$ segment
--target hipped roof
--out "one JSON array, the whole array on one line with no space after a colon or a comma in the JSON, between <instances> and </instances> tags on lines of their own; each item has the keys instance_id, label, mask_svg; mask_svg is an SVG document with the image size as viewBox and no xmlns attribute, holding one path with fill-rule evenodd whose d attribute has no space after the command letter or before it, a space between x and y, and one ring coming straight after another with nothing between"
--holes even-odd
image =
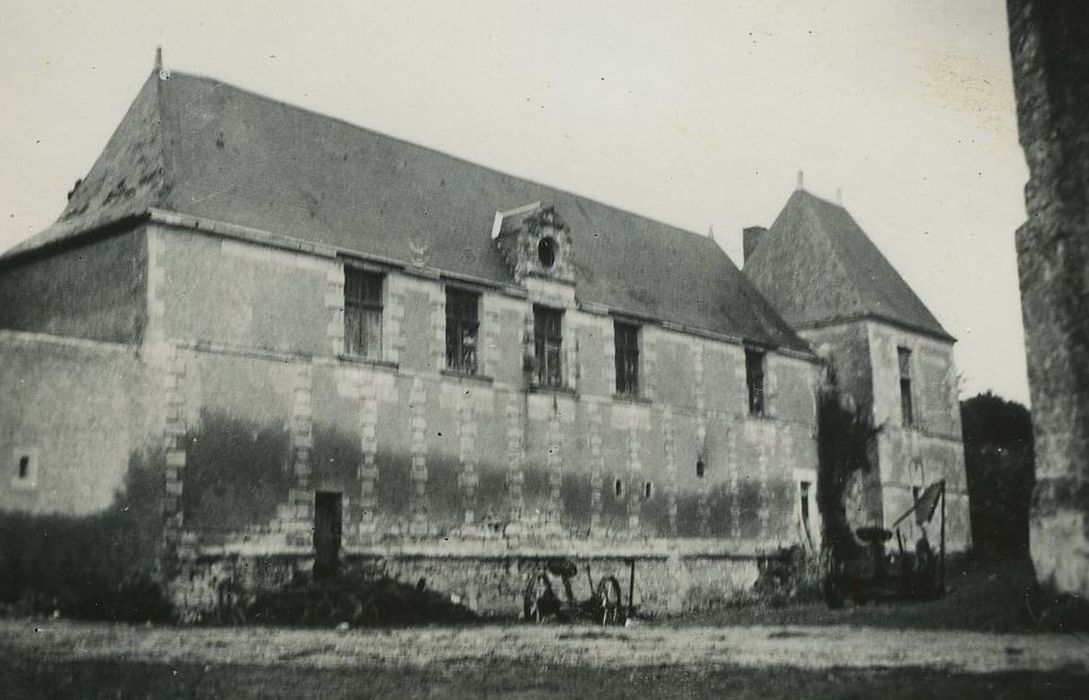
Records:
<instances>
[{"instance_id":1,"label":"hipped roof","mask_svg":"<svg viewBox=\"0 0 1089 700\"><path fill-rule=\"evenodd\" d=\"M581 196L502 173L207 78L173 72L168 78L149 78L91 170L72 195L58 222L2 256L9 259L77 237L116 221L158 209L251 228L356 254L410 264L425 248L429 267L502 285L514 282L490 236L495 213L538 201L553 205L570 228L577 274L576 295L582 301L605 306L612 311L671 322L764 345L809 350L713 240Z\"/></svg>"},{"instance_id":2,"label":"hipped roof","mask_svg":"<svg viewBox=\"0 0 1089 700\"><path fill-rule=\"evenodd\" d=\"M878 319L945 340L954 340L845 208L798 189L793 193L769 230L764 233L744 264L744 273L793 328L811 327L865 317Z\"/></svg>"}]
</instances>

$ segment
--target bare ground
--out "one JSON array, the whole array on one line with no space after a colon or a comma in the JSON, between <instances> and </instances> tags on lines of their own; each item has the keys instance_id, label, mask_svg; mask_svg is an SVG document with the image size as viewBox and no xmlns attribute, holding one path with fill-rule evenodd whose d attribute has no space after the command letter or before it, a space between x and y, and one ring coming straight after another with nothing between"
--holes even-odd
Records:
<instances>
[{"instance_id":1,"label":"bare ground","mask_svg":"<svg viewBox=\"0 0 1089 700\"><path fill-rule=\"evenodd\" d=\"M1073 636L1050 634L993 634L958 631L885 630L872 628L774 626L729 628L641 626L608 629L565 625L496 625L367 631L332 631L250 628L181 628L3 619L0 624L0 672L12 679L5 687L29 696L306 696L318 694L342 697L408 696L417 697L480 696L533 697L715 694L736 697L811 695L840 697L886 695L891 697L992 696L1010 693L1009 697L1085 697L1089 690L1089 645Z\"/></svg>"}]
</instances>

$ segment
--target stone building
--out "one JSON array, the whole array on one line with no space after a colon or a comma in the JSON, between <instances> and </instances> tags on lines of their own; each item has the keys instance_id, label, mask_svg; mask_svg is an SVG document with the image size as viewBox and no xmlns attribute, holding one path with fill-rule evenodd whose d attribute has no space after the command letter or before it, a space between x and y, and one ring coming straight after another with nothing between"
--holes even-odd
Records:
<instances>
[{"instance_id":1,"label":"stone building","mask_svg":"<svg viewBox=\"0 0 1089 700\"><path fill-rule=\"evenodd\" d=\"M1036 485L1030 515L1030 549L1038 580L1048 590L1089 600L1089 315L1089 139L1089 9L1089 4L1075 0L1007 0L1011 53L1020 140L1031 175L1024 191L1028 220L1017 230L1017 250L1036 457Z\"/></svg>"},{"instance_id":2,"label":"stone building","mask_svg":"<svg viewBox=\"0 0 1089 700\"><path fill-rule=\"evenodd\" d=\"M579 196L506 175L201 77L157 72L150 77L56 224L0 257L0 456L0 510L85 516L109 508L137 471L150 472L162 505L161 571L175 604L193 612L213 607L220 581L272 587L300 571L379 564L391 575L457 595L481 611L516 611L528 572L547 556L574 556L593 563L595 574L637 572L636 602L648 610L678 610L751 588L762 559L790 547L817 547L815 393L820 361L713 241ZM919 338L920 373L943 341Z\"/></svg>"},{"instance_id":3,"label":"stone building","mask_svg":"<svg viewBox=\"0 0 1089 700\"><path fill-rule=\"evenodd\" d=\"M970 544L970 526L956 372L953 357L954 338L946 331L843 207L821 199L798 187L769 229L750 227L744 231L744 273L796 332L829 361L839 386L875 429L875 447L869 461L876 467L850 484L846 500L848 520L855 526L881 522L888 528L908 509L926 486L944 478L946 482L946 544L950 549L964 549ZM904 523L913 537L915 525L910 518Z\"/></svg>"}]
</instances>

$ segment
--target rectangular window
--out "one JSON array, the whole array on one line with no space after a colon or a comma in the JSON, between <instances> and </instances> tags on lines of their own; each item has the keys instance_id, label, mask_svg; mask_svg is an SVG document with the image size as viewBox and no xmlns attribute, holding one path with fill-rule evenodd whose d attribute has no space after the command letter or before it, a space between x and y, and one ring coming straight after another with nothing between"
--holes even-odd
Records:
<instances>
[{"instance_id":1,"label":"rectangular window","mask_svg":"<svg viewBox=\"0 0 1089 700\"><path fill-rule=\"evenodd\" d=\"M746 380L748 392L749 410L751 415L761 416L765 415L765 353L757 350L745 350Z\"/></svg>"},{"instance_id":2,"label":"rectangular window","mask_svg":"<svg viewBox=\"0 0 1089 700\"><path fill-rule=\"evenodd\" d=\"M447 287L446 292L446 363L448 369L469 374L477 374L478 358L477 352L479 323L478 318L479 294L463 290Z\"/></svg>"},{"instance_id":3,"label":"rectangular window","mask_svg":"<svg viewBox=\"0 0 1089 700\"><path fill-rule=\"evenodd\" d=\"M614 323L616 386L617 394L627 396L639 396L639 326L618 321Z\"/></svg>"},{"instance_id":4,"label":"rectangular window","mask_svg":"<svg viewBox=\"0 0 1089 700\"><path fill-rule=\"evenodd\" d=\"M539 306L534 306L534 332L536 367L536 383L541 386L559 387L563 385L562 362L562 310Z\"/></svg>"},{"instance_id":5,"label":"rectangular window","mask_svg":"<svg viewBox=\"0 0 1089 700\"><path fill-rule=\"evenodd\" d=\"M13 488L23 490L36 488L38 467L37 450L33 448L15 448L13 456L13 470L11 481Z\"/></svg>"},{"instance_id":6,"label":"rectangular window","mask_svg":"<svg viewBox=\"0 0 1089 700\"><path fill-rule=\"evenodd\" d=\"M345 354L373 360L381 360L382 330L382 292L384 275L345 266Z\"/></svg>"},{"instance_id":7,"label":"rectangular window","mask_svg":"<svg viewBox=\"0 0 1089 700\"><path fill-rule=\"evenodd\" d=\"M898 351L902 421L903 426L912 426L915 421L912 398L911 349L900 347Z\"/></svg>"}]
</instances>

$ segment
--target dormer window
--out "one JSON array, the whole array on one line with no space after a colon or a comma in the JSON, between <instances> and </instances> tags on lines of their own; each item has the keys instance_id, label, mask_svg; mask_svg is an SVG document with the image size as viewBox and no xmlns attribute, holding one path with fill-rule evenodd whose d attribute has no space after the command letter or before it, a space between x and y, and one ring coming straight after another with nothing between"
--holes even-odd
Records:
<instances>
[{"instance_id":1,"label":"dormer window","mask_svg":"<svg viewBox=\"0 0 1089 700\"><path fill-rule=\"evenodd\" d=\"M536 277L566 284L574 284L575 272L571 250L571 240L569 228L554 207L537 202L510 210L496 212L492 231L492 235L516 282L520 284L527 277Z\"/></svg>"}]
</instances>

